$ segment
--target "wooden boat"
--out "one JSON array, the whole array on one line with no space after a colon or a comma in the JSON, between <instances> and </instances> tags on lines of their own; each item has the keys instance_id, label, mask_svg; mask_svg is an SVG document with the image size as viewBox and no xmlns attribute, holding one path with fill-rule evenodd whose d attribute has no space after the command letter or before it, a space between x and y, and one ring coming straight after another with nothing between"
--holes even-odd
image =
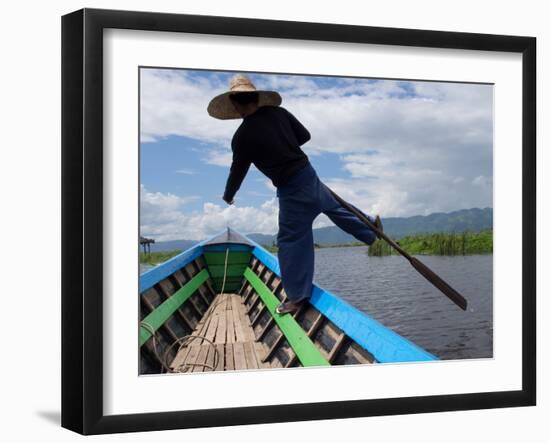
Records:
<instances>
[{"instance_id":1,"label":"wooden boat","mask_svg":"<svg viewBox=\"0 0 550 443\"><path fill-rule=\"evenodd\" d=\"M156 374L166 372L198 372L274 368L427 361L438 358L353 307L337 296L315 285L310 302L293 314L278 315L275 311L276 306L287 297L281 283L278 259L256 243L230 228L226 231L197 245L160 265L141 274L139 281L141 322L139 328L140 374Z\"/></svg>"}]
</instances>

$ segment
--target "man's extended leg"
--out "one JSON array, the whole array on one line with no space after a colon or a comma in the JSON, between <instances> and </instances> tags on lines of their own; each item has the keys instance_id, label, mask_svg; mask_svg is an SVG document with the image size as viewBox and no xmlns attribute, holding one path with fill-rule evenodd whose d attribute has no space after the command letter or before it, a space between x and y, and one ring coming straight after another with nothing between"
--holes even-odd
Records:
<instances>
[{"instance_id":1,"label":"man's extended leg","mask_svg":"<svg viewBox=\"0 0 550 443\"><path fill-rule=\"evenodd\" d=\"M329 218L332 222L346 232L352 235L359 240L370 246L377 238L375 233L362 221L354 214L342 206L339 205L333 208L323 211ZM374 223L375 223L375 218L365 214L361 210L357 210L362 213Z\"/></svg>"}]
</instances>

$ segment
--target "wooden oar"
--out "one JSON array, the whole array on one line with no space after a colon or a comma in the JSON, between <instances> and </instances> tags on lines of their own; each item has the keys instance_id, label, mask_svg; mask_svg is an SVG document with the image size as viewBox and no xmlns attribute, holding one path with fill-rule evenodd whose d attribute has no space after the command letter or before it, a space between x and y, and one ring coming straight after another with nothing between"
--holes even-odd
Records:
<instances>
[{"instance_id":1,"label":"wooden oar","mask_svg":"<svg viewBox=\"0 0 550 443\"><path fill-rule=\"evenodd\" d=\"M383 239L409 261L412 266L431 283L463 310L467 310L467 300L459 293L418 259L410 255L395 242L380 231L376 227L366 216L344 200L335 193L331 189L327 187L335 199L345 208L354 214L381 238Z\"/></svg>"}]
</instances>

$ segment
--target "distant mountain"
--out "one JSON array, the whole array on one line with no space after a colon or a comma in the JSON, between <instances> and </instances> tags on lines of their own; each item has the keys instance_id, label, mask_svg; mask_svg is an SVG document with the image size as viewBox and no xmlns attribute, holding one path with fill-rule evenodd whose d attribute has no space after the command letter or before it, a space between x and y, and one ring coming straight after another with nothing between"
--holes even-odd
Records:
<instances>
[{"instance_id":1,"label":"distant mountain","mask_svg":"<svg viewBox=\"0 0 550 443\"><path fill-rule=\"evenodd\" d=\"M247 234L247 238L248 237L252 240L262 245L272 245L272 243L276 241L276 235L272 235L257 233L250 233L252 234Z\"/></svg>"},{"instance_id":2,"label":"distant mountain","mask_svg":"<svg viewBox=\"0 0 550 443\"><path fill-rule=\"evenodd\" d=\"M384 230L390 237L399 238L407 235L423 233L446 232L480 231L486 229L491 229L493 224L493 212L492 208L475 208L455 211L448 213L435 213L425 216L399 217L393 217L383 218ZM313 229L314 239L315 243L322 244L329 244L348 243L358 241L353 237L335 226ZM248 236L255 241L261 244L271 245L277 236L267 236L263 234L249 234Z\"/></svg>"},{"instance_id":3,"label":"distant mountain","mask_svg":"<svg viewBox=\"0 0 550 443\"><path fill-rule=\"evenodd\" d=\"M473 208L444 213L435 213L425 216L415 216L403 218L397 217L383 219L384 228L387 233L395 237L401 237L407 235L421 233L478 231L493 228L493 208L487 208L481 209L477 208Z\"/></svg>"},{"instance_id":4,"label":"distant mountain","mask_svg":"<svg viewBox=\"0 0 550 443\"><path fill-rule=\"evenodd\" d=\"M434 213L426 216L394 217L383 218L384 230L390 237L397 238L412 234L442 232L456 232L471 231L475 232L493 228L493 208L473 208L444 213ZM357 242L355 238L335 226L313 229L315 243L322 244L335 244ZM184 250L189 248L199 242L191 240L177 240L156 243L151 245L151 251L163 251L179 249ZM263 245L272 245L276 240L276 235L271 235L256 233L246 234L252 240Z\"/></svg>"}]
</instances>

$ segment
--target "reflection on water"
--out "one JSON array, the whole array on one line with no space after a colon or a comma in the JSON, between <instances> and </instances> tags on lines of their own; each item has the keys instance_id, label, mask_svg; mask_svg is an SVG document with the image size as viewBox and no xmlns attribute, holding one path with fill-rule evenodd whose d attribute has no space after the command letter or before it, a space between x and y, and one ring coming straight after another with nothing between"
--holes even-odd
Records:
<instances>
[{"instance_id":1,"label":"reflection on water","mask_svg":"<svg viewBox=\"0 0 550 443\"><path fill-rule=\"evenodd\" d=\"M493 316L492 289L492 255L456 256L423 256L418 258L457 290L469 301L468 311L464 312L427 281L401 256L377 257L368 257L366 247L317 249L315 256L315 282L320 286L334 293L388 327L432 353L443 359L486 358L492 356Z\"/></svg>"}]
</instances>

